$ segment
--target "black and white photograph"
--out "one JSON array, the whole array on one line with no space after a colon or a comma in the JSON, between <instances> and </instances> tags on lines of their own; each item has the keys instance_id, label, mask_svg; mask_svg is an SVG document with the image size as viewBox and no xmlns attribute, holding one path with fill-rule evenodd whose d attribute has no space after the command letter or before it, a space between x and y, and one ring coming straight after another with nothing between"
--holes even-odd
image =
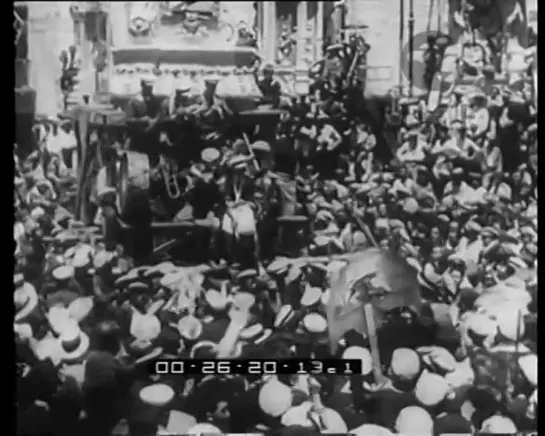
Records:
<instances>
[{"instance_id":1,"label":"black and white photograph","mask_svg":"<svg viewBox=\"0 0 545 436\"><path fill-rule=\"evenodd\" d=\"M426 436L488 434L537 434L537 271L538 247L537 0L346 0L338 1L14 1L13 34L15 44L14 249L15 435L20 436L318 436L322 434L365 436Z\"/></svg>"}]
</instances>

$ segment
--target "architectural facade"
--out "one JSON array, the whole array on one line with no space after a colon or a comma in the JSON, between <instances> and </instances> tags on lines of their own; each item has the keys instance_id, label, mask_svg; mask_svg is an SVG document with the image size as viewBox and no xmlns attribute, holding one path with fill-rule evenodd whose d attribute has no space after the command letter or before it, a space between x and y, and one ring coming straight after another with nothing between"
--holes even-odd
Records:
<instances>
[{"instance_id":1,"label":"architectural facade","mask_svg":"<svg viewBox=\"0 0 545 436\"><path fill-rule=\"evenodd\" d=\"M74 25L74 41L83 57L93 49L89 47L90 33L110 46L117 48L137 45L170 44L175 43L183 50L198 50L206 47L208 43L215 48L222 47L226 50L239 44L241 31L253 37L263 61L275 65L279 78L283 81L288 92L304 93L308 88L308 71L312 64L321 58L327 21L324 17L334 9L333 2L319 2L295 1L281 2L267 1L253 2L232 1L226 2L196 2L192 4L185 2L73 2L70 10ZM205 38L204 34L213 35L215 38Z\"/></svg>"}]
</instances>

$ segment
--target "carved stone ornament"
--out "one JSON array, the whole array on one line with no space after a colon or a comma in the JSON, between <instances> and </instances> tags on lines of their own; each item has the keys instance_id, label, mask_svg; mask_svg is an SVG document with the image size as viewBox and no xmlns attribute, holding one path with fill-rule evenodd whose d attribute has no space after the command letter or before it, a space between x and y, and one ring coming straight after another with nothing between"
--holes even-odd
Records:
<instances>
[{"instance_id":1,"label":"carved stone ornament","mask_svg":"<svg viewBox=\"0 0 545 436\"><path fill-rule=\"evenodd\" d=\"M13 23L15 34L15 45L17 45L19 41L20 38L25 30L25 24L24 20L20 17L16 11L14 9L14 25Z\"/></svg>"},{"instance_id":2,"label":"carved stone ornament","mask_svg":"<svg viewBox=\"0 0 545 436\"><path fill-rule=\"evenodd\" d=\"M155 2L130 2L129 13L129 32L134 36L148 36L153 30L154 25L159 17L159 3Z\"/></svg>"}]
</instances>

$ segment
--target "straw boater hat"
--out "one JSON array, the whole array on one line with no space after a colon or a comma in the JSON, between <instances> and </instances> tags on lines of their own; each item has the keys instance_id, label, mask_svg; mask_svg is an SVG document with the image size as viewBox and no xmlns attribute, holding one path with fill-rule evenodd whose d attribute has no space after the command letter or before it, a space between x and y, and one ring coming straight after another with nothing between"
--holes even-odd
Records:
<instances>
[{"instance_id":1,"label":"straw boater hat","mask_svg":"<svg viewBox=\"0 0 545 436\"><path fill-rule=\"evenodd\" d=\"M186 413L176 410L170 410L168 418L167 423L165 427L160 427L160 431L159 434L188 434L188 430L197 424L195 417Z\"/></svg>"},{"instance_id":2,"label":"straw boater hat","mask_svg":"<svg viewBox=\"0 0 545 436\"><path fill-rule=\"evenodd\" d=\"M506 417L498 415L494 415L483 422L481 427L481 431L485 434L515 434L519 431L512 420Z\"/></svg>"},{"instance_id":3,"label":"straw boater hat","mask_svg":"<svg viewBox=\"0 0 545 436\"><path fill-rule=\"evenodd\" d=\"M301 305L305 307L309 307L314 305L320 301L322 295L322 291L320 288L316 287L307 286L300 301Z\"/></svg>"},{"instance_id":4,"label":"straw boater hat","mask_svg":"<svg viewBox=\"0 0 545 436\"><path fill-rule=\"evenodd\" d=\"M195 436L199 436L216 435L222 433L220 429L213 425L208 423L198 423L188 429L186 433Z\"/></svg>"},{"instance_id":5,"label":"straw boater hat","mask_svg":"<svg viewBox=\"0 0 545 436\"><path fill-rule=\"evenodd\" d=\"M174 390L169 386L165 384L159 383L150 385L144 388L139 392L139 396L142 402L146 404L158 407L162 407L165 406L174 398L175 394Z\"/></svg>"},{"instance_id":6,"label":"straw boater hat","mask_svg":"<svg viewBox=\"0 0 545 436\"><path fill-rule=\"evenodd\" d=\"M280 309L276 317L274 322L274 326L275 328L279 328L283 326L284 325L295 316L295 312L292 306L290 305L283 305Z\"/></svg>"},{"instance_id":7,"label":"straw boater hat","mask_svg":"<svg viewBox=\"0 0 545 436\"><path fill-rule=\"evenodd\" d=\"M272 151L270 144L265 141L261 140L258 140L251 144L250 148L254 151L267 153Z\"/></svg>"},{"instance_id":8,"label":"straw boater hat","mask_svg":"<svg viewBox=\"0 0 545 436\"><path fill-rule=\"evenodd\" d=\"M352 435L359 436L394 436L393 432L386 428L375 424L363 424L363 425L355 429L350 430L348 433Z\"/></svg>"},{"instance_id":9,"label":"straw boater hat","mask_svg":"<svg viewBox=\"0 0 545 436\"><path fill-rule=\"evenodd\" d=\"M395 422L395 430L401 435L433 436L433 431L434 421L428 412L423 408L415 406L410 406L401 410Z\"/></svg>"},{"instance_id":10,"label":"straw boater hat","mask_svg":"<svg viewBox=\"0 0 545 436\"><path fill-rule=\"evenodd\" d=\"M192 315L187 315L178 321L177 328L180 334L184 339L191 340L197 340L201 335L203 330L203 326L201 321L197 318Z\"/></svg>"},{"instance_id":11,"label":"straw boater hat","mask_svg":"<svg viewBox=\"0 0 545 436\"><path fill-rule=\"evenodd\" d=\"M356 346L350 346L343 352L342 359L354 359L362 361L362 375L366 375L370 374L373 368L373 361L372 356L370 352L367 348Z\"/></svg>"},{"instance_id":12,"label":"straw boater hat","mask_svg":"<svg viewBox=\"0 0 545 436\"><path fill-rule=\"evenodd\" d=\"M246 168L248 164L253 158L249 156L238 155L230 159L227 163L228 166L236 170L240 170Z\"/></svg>"},{"instance_id":13,"label":"straw boater hat","mask_svg":"<svg viewBox=\"0 0 545 436\"><path fill-rule=\"evenodd\" d=\"M242 271L236 275L236 280L239 281L241 280L254 278L258 277L258 271L254 269L247 269Z\"/></svg>"},{"instance_id":14,"label":"straw boater hat","mask_svg":"<svg viewBox=\"0 0 545 436\"><path fill-rule=\"evenodd\" d=\"M59 332L59 339L58 337L60 352L60 359L63 361L72 361L81 359L86 354L89 349L90 344L90 340L88 335L81 331L80 327L75 320L70 320L63 324Z\"/></svg>"},{"instance_id":15,"label":"straw boater hat","mask_svg":"<svg viewBox=\"0 0 545 436\"><path fill-rule=\"evenodd\" d=\"M65 265L57 267L53 270L52 275L55 280L60 281L64 281L69 279L73 277L74 273L74 268L71 266Z\"/></svg>"},{"instance_id":16,"label":"straw boater hat","mask_svg":"<svg viewBox=\"0 0 545 436\"><path fill-rule=\"evenodd\" d=\"M93 298L90 296L86 297L80 297L73 301L68 307L68 312L70 317L79 323L86 319L92 310L94 306Z\"/></svg>"},{"instance_id":17,"label":"straw boater hat","mask_svg":"<svg viewBox=\"0 0 545 436\"><path fill-rule=\"evenodd\" d=\"M153 315L141 315L138 311L134 310L131 320L130 329L131 336L136 339L142 341L152 341L158 337L161 332L161 325L158 318Z\"/></svg>"},{"instance_id":18,"label":"straw boater hat","mask_svg":"<svg viewBox=\"0 0 545 436\"><path fill-rule=\"evenodd\" d=\"M420 357L414 350L407 348L399 348L393 351L390 367L390 371L392 375L402 380L414 380L420 372L421 366Z\"/></svg>"},{"instance_id":19,"label":"straw boater hat","mask_svg":"<svg viewBox=\"0 0 545 436\"><path fill-rule=\"evenodd\" d=\"M206 302L212 309L217 310L222 310L226 308L229 302L228 298L225 295L218 291L213 289L211 289L206 292L205 297Z\"/></svg>"},{"instance_id":20,"label":"straw boater hat","mask_svg":"<svg viewBox=\"0 0 545 436\"><path fill-rule=\"evenodd\" d=\"M317 313L310 313L304 317L302 323L307 332L312 333L320 334L326 332L328 326L327 321L325 317Z\"/></svg>"},{"instance_id":21,"label":"straw boater hat","mask_svg":"<svg viewBox=\"0 0 545 436\"><path fill-rule=\"evenodd\" d=\"M290 261L286 258L277 258L267 266L266 270L268 274L279 276L285 273L287 273L290 266Z\"/></svg>"},{"instance_id":22,"label":"straw boater hat","mask_svg":"<svg viewBox=\"0 0 545 436\"><path fill-rule=\"evenodd\" d=\"M79 270L86 269L91 263L91 258L87 255L83 255L79 253L75 254L71 262L71 266L75 269Z\"/></svg>"},{"instance_id":23,"label":"straw boater hat","mask_svg":"<svg viewBox=\"0 0 545 436\"><path fill-rule=\"evenodd\" d=\"M261 409L266 415L274 417L281 417L292 405L293 398L292 391L288 386L275 379L272 379L263 385L260 390L258 400Z\"/></svg>"},{"instance_id":24,"label":"straw boater hat","mask_svg":"<svg viewBox=\"0 0 545 436\"><path fill-rule=\"evenodd\" d=\"M457 367L458 363L452 354L445 348L437 346L425 346L417 349L417 351L421 357L424 364L429 368L437 371L438 372L446 373L454 371Z\"/></svg>"},{"instance_id":25,"label":"straw boater hat","mask_svg":"<svg viewBox=\"0 0 545 436\"><path fill-rule=\"evenodd\" d=\"M426 369L421 375L416 384L414 391L416 399L425 407L430 407L435 406L443 401L448 393L449 387L445 378L437 374L429 372Z\"/></svg>"},{"instance_id":26,"label":"straw boater hat","mask_svg":"<svg viewBox=\"0 0 545 436\"><path fill-rule=\"evenodd\" d=\"M209 148L204 149L201 154L201 160L206 163L211 163L215 162L219 159L220 155L220 153L217 149L209 147Z\"/></svg>"},{"instance_id":27,"label":"straw boater hat","mask_svg":"<svg viewBox=\"0 0 545 436\"><path fill-rule=\"evenodd\" d=\"M39 299L36 290L32 284L25 282L22 274L16 274L14 277L15 292L14 293L14 302L16 311L15 318L15 322L22 322L33 312L38 305Z\"/></svg>"},{"instance_id":28,"label":"straw boater hat","mask_svg":"<svg viewBox=\"0 0 545 436\"><path fill-rule=\"evenodd\" d=\"M36 357L39 361L43 361L49 359L55 364L53 365L58 365L62 361L61 356L61 352L58 339L51 334L48 335L33 345L33 350Z\"/></svg>"}]
</instances>

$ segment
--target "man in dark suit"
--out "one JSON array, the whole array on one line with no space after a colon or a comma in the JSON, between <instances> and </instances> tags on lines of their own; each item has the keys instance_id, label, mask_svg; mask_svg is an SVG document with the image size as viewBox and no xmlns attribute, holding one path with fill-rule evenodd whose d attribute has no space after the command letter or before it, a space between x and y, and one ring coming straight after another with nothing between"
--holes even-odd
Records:
<instances>
[{"instance_id":1,"label":"man in dark suit","mask_svg":"<svg viewBox=\"0 0 545 436\"><path fill-rule=\"evenodd\" d=\"M263 72L264 78L258 82L259 88L263 95L263 103L267 104L271 104L274 108L278 107L280 102L281 90L281 86L279 82L274 78L274 68L271 64L267 64L264 68Z\"/></svg>"}]
</instances>

